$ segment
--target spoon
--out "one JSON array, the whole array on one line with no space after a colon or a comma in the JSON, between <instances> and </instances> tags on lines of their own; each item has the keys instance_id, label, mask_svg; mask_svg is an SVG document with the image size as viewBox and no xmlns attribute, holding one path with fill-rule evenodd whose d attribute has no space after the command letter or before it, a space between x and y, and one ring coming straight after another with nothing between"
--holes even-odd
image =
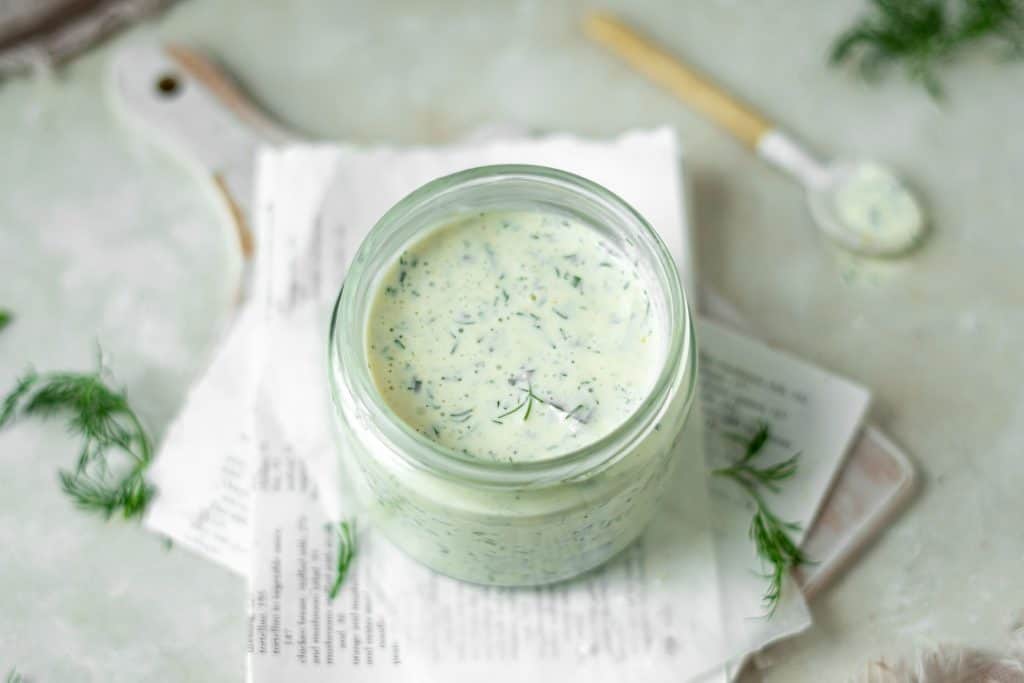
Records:
<instances>
[{"instance_id":1,"label":"spoon","mask_svg":"<svg viewBox=\"0 0 1024 683\"><path fill-rule=\"evenodd\" d=\"M762 115L739 102L705 77L609 14L592 12L585 21L584 30L587 36L619 56L637 70L719 125L766 160L795 178L805 188L809 210L817 226L838 245L850 251L869 256L894 256L904 253L919 243L926 230L925 218L919 201L896 174L881 164L871 161L837 161L822 163Z\"/></svg>"}]
</instances>

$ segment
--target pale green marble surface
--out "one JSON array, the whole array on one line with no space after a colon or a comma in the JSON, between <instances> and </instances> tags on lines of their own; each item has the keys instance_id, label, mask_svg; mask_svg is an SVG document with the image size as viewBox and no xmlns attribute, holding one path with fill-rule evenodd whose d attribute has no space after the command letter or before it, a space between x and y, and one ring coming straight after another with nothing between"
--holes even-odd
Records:
<instances>
[{"instance_id":1,"label":"pale green marble surface","mask_svg":"<svg viewBox=\"0 0 1024 683\"><path fill-rule=\"evenodd\" d=\"M850 574L815 602L816 628L779 649L770 681L841 680L873 654L902 654L918 643L951 639L998 647L1024 606L1024 352L1024 203L1024 66L970 62L947 70L948 103L939 106L898 78L874 89L823 65L828 42L860 4L795 1L633 2L623 11L826 153L878 156L903 171L926 198L936 231L923 250L907 261L871 265L838 255L815 237L798 188L694 115L581 40L575 23L585 3L262 2L186 0L153 25L136 29L120 41L154 33L209 49L224 60L261 101L290 125L317 137L404 143L446 141L487 122L508 121L538 129L609 135L627 127L669 122L678 128L688 152L702 277L731 299L772 342L872 386L878 399L872 417L917 458L925 484L920 498ZM148 421L161 430L211 347L230 305L229 238L202 185L174 160L119 121L106 102L103 82L109 45L50 78L0 83L0 306L12 307L18 318L0 337L0 381L5 387L30 363L40 368L88 367L97 340ZM0 435L0 674L13 665L43 681L242 681L244 668L244 585L240 579L179 549L169 551L139 528L76 514L58 491L55 470L73 458L73 445L57 429L24 423Z\"/></svg>"}]
</instances>

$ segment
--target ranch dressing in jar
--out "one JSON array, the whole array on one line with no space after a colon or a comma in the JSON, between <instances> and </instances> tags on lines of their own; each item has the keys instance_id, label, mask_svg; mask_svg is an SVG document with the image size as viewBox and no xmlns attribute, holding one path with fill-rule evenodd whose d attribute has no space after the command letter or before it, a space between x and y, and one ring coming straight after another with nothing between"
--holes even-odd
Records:
<instances>
[{"instance_id":1,"label":"ranch dressing in jar","mask_svg":"<svg viewBox=\"0 0 1024 683\"><path fill-rule=\"evenodd\" d=\"M431 182L394 206L372 229L356 255L335 305L329 341L330 382L342 464L376 528L412 557L438 571L467 581L504 586L534 585L563 580L599 565L633 541L648 524L677 457L704 457L676 448L696 392L696 349L691 319L675 264L657 235L632 208L604 188L572 174L537 166L496 166L472 169Z\"/></svg>"}]
</instances>

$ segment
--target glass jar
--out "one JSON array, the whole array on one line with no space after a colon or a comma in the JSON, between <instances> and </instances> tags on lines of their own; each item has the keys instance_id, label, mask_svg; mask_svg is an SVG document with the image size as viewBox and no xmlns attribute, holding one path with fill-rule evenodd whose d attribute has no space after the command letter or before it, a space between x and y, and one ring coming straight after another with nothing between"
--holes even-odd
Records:
<instances>
[{"instance_id":1,"label":"glass jar","mask_svg":"<svg viewBox=\"0 0 1024 683\"><path fill-rule=\"evenodd\" d=\"M343 462L362 504L366 506L375 525L410 556L445 575L482 584L509 586L538 585L568 578L601 564L635 539L650 521L677 451L675 447L694 398L696 381L696 351L691 317L675 264L662 241L637 212L605 188L575 175L545 167L510 165L475 168L434 180L399 202L375 225L359 249L336 302L329 337L330 385ZM662 317L665 342L663 366L647 397L629 418L606 436L578 450L544 460L511 463L477 459L428 440L396 416L378 392L367 368L366 321L380 278L408 245L433 229L473 212L527 210L568 215L591 226L635 263L648 284L653 310ZM683 453L678 457L703 457L698 453Z\"/></svg>"}]
</instances>

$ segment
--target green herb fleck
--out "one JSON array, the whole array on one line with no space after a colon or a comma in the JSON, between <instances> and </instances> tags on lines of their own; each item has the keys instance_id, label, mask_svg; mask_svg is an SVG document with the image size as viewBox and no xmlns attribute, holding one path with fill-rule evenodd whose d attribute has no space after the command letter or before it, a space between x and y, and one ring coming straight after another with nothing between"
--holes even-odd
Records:
<instances>
[{"instance_id":1,"label":"green herb fleck","mask_svg":"<svg viewBox=\"0 0 1024 683\"><path fill-rule=\"evenodd\" d=\"M564 421L574 417L578 411L584 409L584 404L579 404L564 416Z\"/></svg>"},{"instance_id":2,"label":"green herb fleck","mask_svg":"<svg viewBox=\"0 0 1024 683\"><path fill-rule=\"evenodd\" d=\"M541 319L536 313L519 311L514 314L515 315L522 318L530 318L533 322L532 328L543 331L540 322Z\"/></svg>"},{"instance_id":3,"label":"green herb fleck","mask_svg":"<svg viewBox=\"0 0 1024 683\"><path fill-rule=\"evenodd\" d=\"M4 683L25 683L25 680L21 674L19 674L16 668L9 670Z\"/></svg>"},{"instance_id":4,"label":"green herb fleck","mask_svg":"<svg viewBox=\"0 0 1024 683\"><path fill-rule=\"evenodd\" d=\"M13 314L9 311L4 309L0 309L0 332L9 325L13 319Z\"/></svg>"},{"instance_id":5,"label":"green herb fleck","mask_svg":"<svg viewBox=\"0 0 1024 683\"><path fill-rule=\"evenodd\" d=\"M713 470L713 475L726 477L741 487L751 498L755 505L755 512L749 528L749 535L762 562L770 566L771 570L766 576L769 582L762 599L769 617L774 613L780 601L784 577L791 569L810 562L789 534L801 531L798 523L783 521L770 510L760 490L764 488L775 494L780 491L779 483L792 477L797 472L799 453L775 465L762 467L755 464L770 437L770 427L763 423L748 441L743 456L734 464L728 467Z\"/></svg>"},{"instance_id":6,"label":"green herb fleck","mask_svg":"<svg viewBox=\"0 0 1024 683\"><path fill-rule=\"evenodd\" d=\"M119 511L125 519L141 517L155 493L155 488L145 480L145 473L153 458L152 445L146 432L123 392L109 388L102 365L95 373L56 372L40 374L30 372L20 379L0 406L0 429L20 416L48 419L62 413L68 415L68 428L83 439L83 444L75 468L58 472L62 489L82 509L100 512L108 519ZM115 463L110 456L116 454L123 456Z\"/></svg>"},{"instance_id":7,"label":"green herb fleck","mask_svg":"<svg viewBox=\"0 0 1024 683\"><path fill-rule=\"evenodd\" d=\"M393 341L398 347L404 350L406 349L405 345L403 344L399 338L395 338Z\"/></svg>"},{"instance_id":8,"label":"green herb fleck","mask_svg":"<svg viewBox=\"0 0 1024 683\"><path fill-rule=\"evenodd\" d=\"M561 279L570 283L573 288L578 287L582 280L580 276L572 274L557 267L555 267L556 276Z\"/></svg>"},{"instance_id":9,"label":"green herb fleck","mask_svg":"<svg viewBox=\"0 0 1024 683\"><path fill-rule=\"evenodd\" d=\"M335 599L346 577L356 550L355 527L355 522L342 521L338 524L337 533L339 543L336 576L328 595L330 601Z\"/></svg>"}]
</instances>

